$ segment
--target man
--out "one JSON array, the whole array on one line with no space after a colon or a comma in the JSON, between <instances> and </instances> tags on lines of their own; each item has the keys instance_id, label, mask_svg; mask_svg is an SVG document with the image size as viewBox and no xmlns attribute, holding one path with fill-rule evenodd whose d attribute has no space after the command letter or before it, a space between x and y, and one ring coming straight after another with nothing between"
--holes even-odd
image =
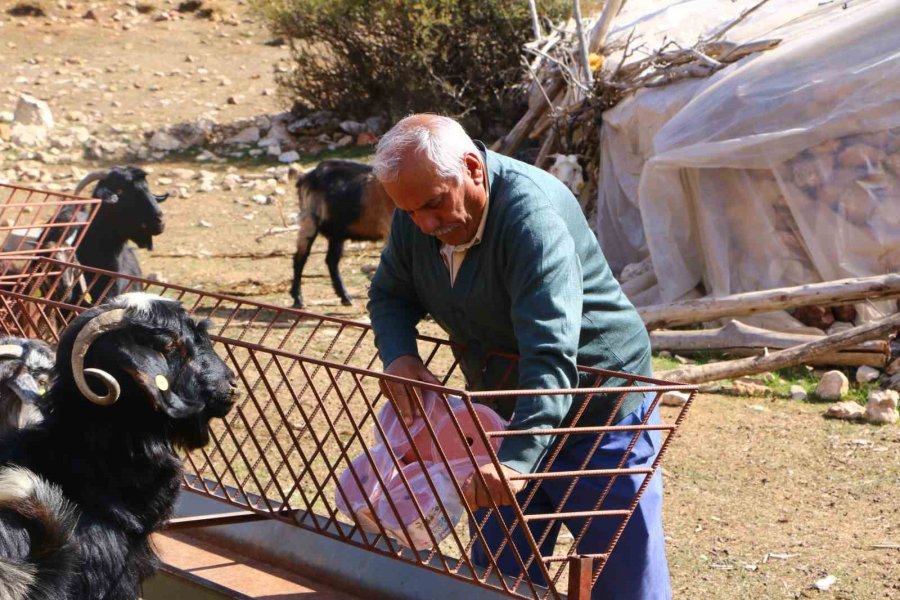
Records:
<instances>
[{"instance_id":1,"label":"man","mask_svg":"<svg viewBox=\"0 0 900 600\"><path fill-rule=\"evenodd\" d=\"M379 141L373 166L375 174L396 205L391 233L372 283L368 306L385 372L415 380L438 383L417 355L416 325L427 313L449 334L470 390L593 387L593 378L579 376L578 365L649 375L651 371L649 338L641 320L615 280L574 196L563 184L543 170L489 151L469 138L455 120L427 113L404 118ZM594 589L594 598L662 599L671 597L661 524L661 479L655 476ZM578 407L570 395L519 396L513 406L495 405L515 430L567 426ZM497 453L506 477L539 471L556 438L533 435L505 437ZM471 506L512 503L493 464L481 468L486 487L477 476L463 489ZM604 478L582 477L565 507L566 512L592 510L606 483ZM616 467L633 435L607 434L587 469ZM552 470L579 470L595 436L572 437L553 464ZM543 481L527 512L554 512L571 479ZM595 518L579 549L583 553L601 553L619 523L614 519ZM659 451L659 432L645 432L630 451L627 467L649 466ZM623 402L613 420L620 425L641 423L650 402L640 394L631 394ZM592 398L577 425L605 425L615 405L612 398ZM644 477L619 477L605 506L627 507ZM401 386L391 386L391 394L402 415L411 419L415 405ZM496 552L503 535L495 516L483 531L491 553ZM516 575L520 566L508 546L498 560L502 571ZM542 553L550 555L559 530L559 523L548 532ZM484 546L475 544L472 560L483 566L490 564ZM534 523L535 540L543 537L546 521ZM571 519L565 525L576 534L584 521ZM510 481L514 494L523 491L524 481ZM503 506L503 518L511 522L512 510ZM532 580L542 582L539 571L530 569ZM499 355L519 355L517 364ZM527 556L524 538L515 540Z\"/></svg>"}]
</instances>

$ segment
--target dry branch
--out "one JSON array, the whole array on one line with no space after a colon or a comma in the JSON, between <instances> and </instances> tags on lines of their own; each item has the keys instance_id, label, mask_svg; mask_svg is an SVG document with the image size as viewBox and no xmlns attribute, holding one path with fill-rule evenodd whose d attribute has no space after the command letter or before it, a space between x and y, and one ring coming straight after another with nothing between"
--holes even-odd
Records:
<instances>
[{"instance_id":1,"label":"dry branch","mask_svg":"<svg viewBox=\"0 0 900 600\"><path fill-rule=\"evenodd\" d=\"M807 363L809 360L853 346L862 342L886 336L900 329L900 312L883 319L795 347L756 357L703 365L694 365L661 372L659 376L669 380L687 383L702 383L755 374Z\"/></svg>"},{"instance_id":2,"label":"dry branch","mask_svg":"<svg viewBox=\"0 0 900 600\"><path fill-rule=\"evenodd\" d=\"M900 297L900 274L838 280L822 283L745 293L719 298L706 298L648 307L638 309L648 329L655 329L708 321L724 317L732 317L809 305L821 305L842 304L866 300Z\"/></svg>"}]
</instances>

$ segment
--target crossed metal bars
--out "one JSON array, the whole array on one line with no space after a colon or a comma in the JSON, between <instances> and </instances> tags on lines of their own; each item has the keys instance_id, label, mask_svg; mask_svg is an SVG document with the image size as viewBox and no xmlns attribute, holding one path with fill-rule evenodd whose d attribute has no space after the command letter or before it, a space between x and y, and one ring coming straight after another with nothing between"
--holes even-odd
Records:
<instances>
[{"instance_id":1,"label":"crossed metal bars","mask_svg":"<svg viewBox=\"0 0 900 600\"><path fill-rule=\"evenodd\" d=\"M194 317L211 319L212 339L238 376L244 393L242 401L228 417L215 425L210 446L185 456L184 487L246 510L230 521L268 517L519 598L559 598L564 591L572 598L587 598L687 412L690 400L663 424L614 425L578 426L578 420L594 394L604 394L621 403L627 393L639 391L652 395L651 413L666 390L695 391L697 387L598 369L580 368L593 377L593 388L540 391L540 395L571 395L580 409L572 425L551 430L519 431L486 431L473 405L536 392L532 390L467 392L448 341L427 337L419 338L420 355L442 384L432 385L386 375L373 368L377 357L371 328L368 324L237 299L180 286L110 273L44 257L34 258L30 278L21 289L0 294L0 327L4 332L56 341L67 323L93 303L83 293L100 276L127 282L127 290L140 290L179 300ZM402 435L411 447L412 457L388 450L392 474L390 482L376 464L373 449L387 435L377 415L385 403L382 387L385 380L405 385L424 412L421 398L426 390L437 392L438 406L447 411L459 440L475 435L488 450L489 461L500 468L489 441L515 435L556 435L558 440L539 473L515 476L531 484L513 505L514 521L501 524L503 538L499 544L489 544L483 529L499 508L493 500L481 520L466 506L462 518L443 540L435 524L453 523L449 502L462 497L464 481L451 477L440 484L428 472L422 449L401 419ZM380 518L365 526L358 514L344 515L336 508L338 495L347 504L347 490L337 485L338 476L361 454L382 490L393 486L394 493L384 495L380 511L397 521L402 532L389 532ZM605 482L591 511L526 514L540 484L552 478L569 480L562 507L579 479L586 476ZM612 431L632 433L631 443L616 468L591 470L586 467L605 434ZM593 438L592 447L578 470L550 472L564 441L573 435ZM665 436L654 463L640 469L624 468L625 459L642 433L656 430ZM601 554L583 555L577 551L593 519L613 519L617 524L616 532ZM400 495L412 500L417 527L424 523L430 549L414 551L397 541L411 539L410 523L400 518ZM643 475L643 482L627 507L609 508L608 495L617 477ZM569 545L558 544L552 553L543 556L540 551L555 521L566 518L582 520ZM404 467L418 465L436 506L426 507L416 495ZM451 470L432 423L425 419L425 439L438 454L430 460ZM477 566L470 557L475 544L487 549L487 566ZM512 573L500 573L500 555L510 551L516 566ZM465 411L458 416L451 409L446 396L459 396ZM463 430L460 419L467 414L477 431ZM361 489L366 484L351 468L352 481ZM517 531L525 536L526 546L512 543ZM470 446L463 445L473 468L476 460ZM377 512L371 498L365 498L369 515ZM195 526L201 523L193 519L172 526Z\"/></svg>"},{"instance_id":2,"label":"crossed metal bars","mask_svg":"<svg viewBox=\"0 0 900 600\"><path fill-rule=\"evenodd\" d=\"M45 256L65 260L71 260L96 212L101 200L59 193L43 191L0 183L0 260L0 289L16 291L22 288L31 277L29 268L33 263L28 259L39 256Z\"/></svg>"}]
</instances>

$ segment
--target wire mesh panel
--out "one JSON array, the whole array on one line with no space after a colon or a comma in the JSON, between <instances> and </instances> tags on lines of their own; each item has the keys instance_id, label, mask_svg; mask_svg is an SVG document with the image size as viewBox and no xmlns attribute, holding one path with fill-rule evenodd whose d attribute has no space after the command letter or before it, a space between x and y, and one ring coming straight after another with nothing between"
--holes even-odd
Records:
<instances>
[{"instance_id":1,"label":"wire mesh panel","mask_svg":"<svg viewBox=\"0 0 900 600\"><path fill-rule=\"evenodd\" d=\"M186 455L184 487L242 508L351 544L513 596L529 598L555 598L568 589L571 597L587 598L649 483L691 402L662 424L648 420L665 390L696 391L695 387L608 371L582 368L594 387L575 390L541 390L542 395L570 396L577 410L564 428L507 432L502 421L483 408L536 393L532 390L467 392L449 344L441 339L419 338L420 354L441 385L414 383L376 371L373 331L367 324L250 302L173 285L122 276L48 259L38 259L34 269L39 273L63 271L68 276L54 279L49 296L34 298L28 291L0 294L0 327L13 334L29 332L54 343L70 320L100 298L88 298L76 281L84 276L89 288L96 277L118 278L132 291L142 290L180 301L193 316L212 320L211 335L220 354L237 374L243 394L236 409L223 420L214 422L211 445ZM518 435L551 435L556 439L538 472L502 478L504 487L521 480L528 483L501 520L495 498L483 510L473 511L465 500L464 489L474 480L484 482L478 467L489 464L500 469L496 451L501 440ZM591 403L603 399L618 406L628 393L643 392L650 407L641 421L623 425L579 423ZM385 399L386 382L402 385L413 395L419 413L430 417L409 423L397 417L393 403ZM632 436L619 462L600 470L590 460L609 434ZM658 454L638 469L624 463L640 437L652 432L660 437ZM602 551L583 555L578 549L596 520L608 521L612 534ZM596 483L597 494L588 506L566 509L576 483L587 478ZM541 512L533 504L543 485L563 490L558 509ZM576 437L585 449L578 463L560 468L561 449ZM637 478L635 486L624 500L609 495L618 478ZM552 544L561 521L572 532L570 541ZM31 287L43 285L40 276L30 282Z\"/></svg>"},{"instance_id":2,"label":"wire mesh panel","mask_svg":"<svg viewBox=\"0 0 900 600\"><path fill-rule=\"evenodd\" d=\"M44 256L56 258L65 261L71 261L89 225L92 221L100 202L96 199L37 190L0 183L0 289L20 292L32 275L29 269L34 263L29 258ZM44 273L45 280L61 274L62 268L55 272Z\"/></svg>"}]
</instances>

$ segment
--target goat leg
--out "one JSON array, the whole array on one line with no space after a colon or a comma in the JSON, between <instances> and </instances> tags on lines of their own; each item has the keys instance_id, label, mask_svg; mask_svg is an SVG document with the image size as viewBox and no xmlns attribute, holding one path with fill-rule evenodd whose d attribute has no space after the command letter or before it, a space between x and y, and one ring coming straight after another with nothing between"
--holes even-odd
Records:
<instances>
[{"instance_id":1,"label":"goat leg","mask_svg":"<svg viewBox=\"0 0 900 600\"><path fill-rule=\"evenodd\" d=\"M293 301L293 308L303 308L304 304L300 287L302 274L314 241L317 236L316 230L313 227L311 235L304 235L302 230L297 242L297 249L293 258L293 277L289 293Z\"/></svg>"},{"instance_id":2,"label":"goat leg","mask_svg":"<svg viewBox=\"0 0 900 600\"><path fill-rule=\"evenodd\" d=\"M345 288L339 272L338 266L343 253L345 239L330 239L326 256L326 263L335 293L339 296L343 305L348 306L352 305L352 301Z\"/></svg>"}]
</instances>

